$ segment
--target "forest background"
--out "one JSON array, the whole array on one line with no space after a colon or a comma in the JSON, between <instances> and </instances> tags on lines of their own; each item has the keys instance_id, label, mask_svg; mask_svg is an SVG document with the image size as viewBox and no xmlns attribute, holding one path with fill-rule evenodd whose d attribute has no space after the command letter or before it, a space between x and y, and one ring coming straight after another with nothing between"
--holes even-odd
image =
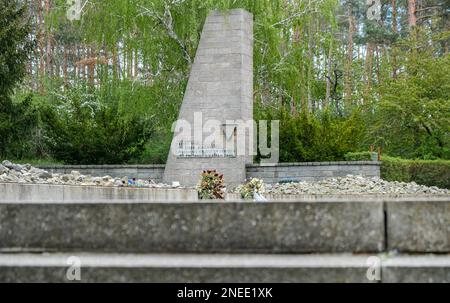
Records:
<instances>
[{"instance_id":1,"label":"forest background","mask_svg":"<svg viewBox=\"0 0 450 303\"><path fill-rule=\"evenodd\" d=\"M65 0L34 0L20 1L0 0L0 158L38 163L86 164L165 163L172 136L171 125L177 118L205 18L211 9L244 8L254 14L254 119L280 120L280 160L284 162L358 160L365 158L349 152L368 151L369 146L381 147L383 155L406 159L415 159L413 163L430 163L441 170L438 180L449 177L450 157L450 0L395 0L381 1L379 20L368 18L368 10L374 5L362 0L122 0L115 1L81 0L83 7L79 20L69 20L66 13L70 7ZM397 158L395 163L407 163ZM390 177L403 180L404 176Z\"/></svg>"}]
</instances>

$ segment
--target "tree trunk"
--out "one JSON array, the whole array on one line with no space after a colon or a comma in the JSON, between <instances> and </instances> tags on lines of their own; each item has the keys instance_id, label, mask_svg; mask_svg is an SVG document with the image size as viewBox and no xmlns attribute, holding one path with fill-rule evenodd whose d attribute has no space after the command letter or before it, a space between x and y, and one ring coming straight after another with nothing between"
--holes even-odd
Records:
<instances>
[{"instance_id":1,"label":"tree trunk","mask_svg":"<svg viewBox=\"0 0 450 303\"><path fill-rule=\"evenodd\" d=\"M410 28L414 27L416 24L416 14L415 16L416 10L416 0L408 0L408 24Z\"/></svg>"},{"instance_id":2,"label":"tree trunk","mask_svg":"<svg viewBox=\"0 0 450 303\"><path fill-rule=\"evenodd\" d=\"M392 30L395 35L396 35L398 31L397 28L397 13L396 0L392 0L391 2L392 8ZM396 46L393 46L392 49L392 76L394 79L397 78L397 50Z\"/></svg>"},{"instance_id":3,"label":"tree trunk","mask_svg":"<svg viewBox=\"0 0 450 303\"><path fill-rule=\"evenodd\" d=\"M51 49L52 49L51 36L51 30L49 26L45 25L46 29L46 74L50 79L53 75L52 57L51 59L52 54ZM45 3L45 15L47 16L49 15L50 5L50 0L46 0Z\"/></svg>"},{"instance_id":4,"label":"tree trunk","mask_svg":"<svg viewBox=\"0 0 450 303\"><path fill-rule=\"evenodd\" d=\"M330 102L331 90L331 76L332 70L331 72L332 66L332 43L330 43L328 55L327 71L326 84L326 96L324 104L324 108L326 108Z\"/></svg>"},{"instance_id":5,"label":"tree trunk","mask_svg":"<svg viewBox=\"0 0 450 303\"><path fill-rule=\"evenodd\" d=\"M344 88L344 98L346 106L350 104L352 95L351 74L351 70L353 59L353 45L354 23L354 18L352 14L352 5L350 1L348 3L348 30L347 53L347 60L345 69Z\"/></svg>"},{"instance_id":6,"label":"tree trunk","mask_svg":"<svg viewBox=\"0 0 450 303\"><path fill-rule=\"evenodd\" d=\"M127 70L127 75L128 79L132 79L133 78L132 71L132 61L133 56L132 49L131 50L127 44L126 58Z\"/></svg>"},{"instance_id":7,"label":"tree trunk","mask_svg":"<svg viewBox=\"0 0 450 303\"><path fill-rule=\"evenodd\" d=\"M379 47L377 44L375 48L376 49L375 54L376 52L376 67L377 83L379 85L381 80L380 71L380 53Z\"/></svg>"},{"instance_id":8,"label":"tree trunk","mask_svg":"<svg viewBox=\"0 0 450 303\"><path fill-rule=\"evenodd\" d=\"M373 55L374 47L373 42L369 42L367 45L366 61L365 64L367 87L366 85L365 99L367 98L370 92L372 83L373 60Z\"/></svg>"},{"instance_id":9,"label":"tree trunk","mask_svg":"<svg viewBox=\"0 0 450 303\"><path fill-rule=\"evenodd\" d=\"M89 61L89 64L87 65L88 69L88 80L90 85L93 86L94 84L94 77L95 61ZM89 47L88 52L88 58L90 58L90 59L94 58L94 52L92 47Z\"/></svg>"},{"instance_id":10,"label":"tree trunk","mask_svg":"<svg viewBox=\"0 0 450 303\"><path fill-rule=\"evenodd\" d=\"M42 11L42 5L41 1L36 1L38 18L37 34L37 39L39 51L39 84L40 92L44 94L43 77L45 72L44 55L43 43L42 26L42 18L43 20Z\"/></svg>"},{"instance_id":11,"label":"tree trunk","mask_svg":"<svg viewBox=\"0 0 450 303\"><path fill-rule=\"evenodd\" d=\"M79 59L80 54L79 51L79 47L78 47L74 45L73 48L73 56L72 60L74 75L73 74L74 79L79 79L80 73L80 68L76 63Z\"/></svg>"},{"instance_id":12,"label":"tree trunk","mask_svg":"<svg viewBox=\"0 0 450 303\"><path fill-rule=\"evenodd\" d=\"M65 85L67 85L67 76L68 62L68 58L67 49L64 45L64 53L63 70L63 76Z\"/></svg>"},{"instance_id":13,"label":"tree trunk","mask_svg":"<svg viewBox=\"0 0 450 303\"><path fill-rule=\"evenodd\" d=\"M82 80L86 80L86 69L84 65L78 64L78 68L80 76L80 77ZM79 54L77 62L81 61L81 58L85 58L84 52L85 48L83 47L79 47L78 50L79 50Z\"/></svg>"},{"instance_id":14,"label":"tree trunk","mask_svg":"<svg viewBox=\"0 0 450 303\"><path fill-rule=\"evenodd\" d=\"M59 59L55 60L54 56L52 59L53 64L52 64L54 71L53 70L53 75L55 75L59 80L61 76L60 72L61 70L60 61ZM58 47L56 47L56 52L55 49L55 43L53 43L51 49L51 54L59 53L58 52Z\"/></svg>"},{"instance_id":15,"label":"tree trunk","mask_svg":"<svg viewBox=\"0 0 450 303\"><path fill-rule=\"evenodd\" d=\"M116 80L118 79L118 58L116 46L113 46L112 52L112 56L113 72L113 79Z\"/></svg>"},{"instance_id":16,"label":"tree trunk","mask_svg":"<svg viewBox=\"0 0 450 303\"><path fill-rule=\"evenodd\" d=\"M308 58L309 62L307 76L307 110L311 112L312 111L314 111L314 105L312 101L311 90L311 85L313 70L313 60L314 62L313 54L314 46L313 33L314 29L312 20L311 19L309 23L308 44Z\"/></svg>"},{"instance_id":17,"label":"tree trunk","mask_svg":"<svg viewBox=\"0 0 450 303\"><path fill-rule=\"evenodd\" d=\"M134 78L137 78L139 74L138 71L139 56L138 55L138 50L136 47L135 51L134 64Z\"/></svg>"},{"instance_id":18,"label":"tree trunk","mask_svg":"<svg viewBox=\"0 0 450 303\"><path fill-rule=\"evenodd\" d=\"M293 97L291 97L290 101L290 105L291 115L296 116L297 114L297 110L295 101ZM302 103L304 104L304 100Z\"/></svg>"},{"instance_id":19,"label":"tree trunk","mask_svg":"<svg viewBox=\"0 0 450 303\"><path fill-rule=\"evenodd\" d=\"M120 47L121 46L117 46L117 66L118 78L121 79L125 77L125 64L123 59L124 58L123 54L121 58ZM122 69L121 62L123 62L123 67L124 71L122 73Z\"/></svg>"}]
</instances>

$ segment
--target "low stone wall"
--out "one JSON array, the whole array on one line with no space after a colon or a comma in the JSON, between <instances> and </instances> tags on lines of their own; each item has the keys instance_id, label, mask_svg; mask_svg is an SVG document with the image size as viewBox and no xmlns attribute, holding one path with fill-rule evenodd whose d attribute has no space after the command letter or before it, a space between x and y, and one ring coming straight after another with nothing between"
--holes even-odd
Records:
<instances>
[{"instance_id":1,"label":"low stone wall","mask_svg":"<svg viewBox=\"0 0 450 303\"><path fill-rule=\"evenodd\" d=\"M450 253L450 197L447 197L447 201L443 200L427 201L406 201L386 202L386 212L387 216L386 221L389 243L388 241L390 251L394 249L402 252L415 253L419 252L436 253Z\"/></svg>"},{"instance_id":2,"label":"low stone wall","mask_svg":"<svg viewBox=\"0 0 450 303\"><path fill-rule=\"evenodd\" d=\"M319 255L248 255L234 254L230 255L216 254L136 254L81 254L77 253L82 265L81 274L81 282L86 283L98 282L185 283L290 283L332 282L339 283L348 282L358 283L371 282L366 278L367 267L366 262L368 255L333 255L329 256ZM0 254L0 279L1 283L72 282L67 279L67 260L73 254L52 254ZM445 276L440 279L433 273L434 280L445 282Z\"/></svg>"},{"instance_id":3,"label":"low stone wall","mask_svg":"<svg viewBox=\"0 0 450 303\"><path fill-rule=\"evenodd\" d=\"M76 253L81 263L81 283L129 282L150 283L150 282L169 283L308 283L316 282L341 283L345 282L362 283L372 282L393 283L403 282L416 283L438 282L450 283L450 257L446 255L399 255L379 258L380 281L369 281L367 277L368 268L367 260L374 255L356 254L311 254L297 255L275 254L269 255L257 254L129 254ZM68 283L75 282L67 279L68 260L74 253L16 254L0 254L0 283L16 283L20 282L37 283L47 282Z\"/></svg>"},{"instance_id":4,"label":"low stone wall","mask_svg":"<svg viewBox=\"0 0 450 303\"><path fill-rule=\"evenodd\" d=\"M450 197L407 197L403 198L375 195L371 197L345 195L322 197L292 196L290 201L259 202L227 201L216 202L196 201L195 189L140 189L34 185L18 184L0 184L0 251L15 248L27 251L73 251L81 248L86 251L147 252L185 252L301 253L370 252L393 251L420 253L449 253Z\"/></svg>"},{"instance_id":5,"label":"low stone wall","mask_svg":"<svg viewBox=\"0 0 450 303\"><path fill-rule=\"evenodd\" d=\"M346 176L347 174L360 175L368 177L380 177L380 162L374 161L339 161L337 162L312 162L294 163L260 164L248 165L246 169L246 178L252 178L254 177L262 179L267 183L274 183L282 181L312 181L319 180L330 177ZM149 178L157 182L162 182L165 165L65 165L63 166L38 166L41 168L53 173L69 173L74 170L78 171L83 175L122 177L124 176L144 179Z\"/></svg>"},{"instance_id":6,"label":"low stone wall","mask_svg":"<svg viewBox=\"0 0 450 303\"><path fill-rule=\"evenodd\" d=\"M24 202L28 203L51 202L59 203L84 202L89 203L90 201L99 202L152 202L156 201L160 202L165 201L190 202L199 201L197 193L194 188L144 188L122 187L90 186L43 184L16 183L0 183L0 202ZM336 202L357 201L396 201L409 202L446 201L450 199L448 195L404 194L314 194L263 194L268 201L280 201L293 202L297 201L308 202L320 202L327 201L331 199ZM238 193L226 193L225 198L226 201L243 201ZM442 210L442 214L447 213ZM392 208L396 206L401 207L395 204ZM393 219L395 224L395 216Z\"/></svg>"},{"instance_id":7,"label":"low stone wall","mask_svg":"<svg viewBox=\"0 0 450 303\"><path fill-rule=\"evenodd\" d=\"M384 250L383 203L379 201L369 202L354 201L340 202L269 202L265 203L243 202L185 202L177 203L165 202L129 203L90 202L86 203L8 203L0 202L0 250L7 251L18 247L22 251L66 251L141 253L272 253L379 252Z\"/></svg>"},{"instance_id":8,"label":"low stone wall","mask_svg":"<svg viewBox=\"0 0 450 303\"><path fill-rule=\"evenodd\" d=\"M36 184L4 183L0 183L0 202L4 201L9 202L54 202L58 203L73 202L105 201L112 202L130 202L143 201L147 202L152 201L198 201L198 196L195 189L163 188L141 188L119 187L84 186L62 185Z\"/></svg>"},{"instance_id":9,"label":"low stone wall","mask_svg":"<svg viewBox=\"0 0 450 303\"><path fill-rule=\"evenodd\" d=\"M276 183L282 181L314 181L332 177L345 176L349 174L356 175L361 175L367 177L380 177L380 162L376 161L339 161L337 162L313 162L291 163L279 163L275 165L267 164L258 164L247 166L247 178L253 178L253 177L262 179L267 183Z\"/></svg>"},{"instance_id":10,"label":"low stone wall","mask_svg":"<svg viewBox=\"0 0 450 303\"><path fill-rule=\"evenodd\" d=\"M89 186L69 185L40 184L18 183L0 183L0 202L24 202L29 203L50 202L61 203L84 202L89 203L90 201L101 202L135 202L172 201L188 202L199 201L197 191L193 188L144 188L122 187ZM427 201L427 196L414 194L385 194L381 195L371 194L300 194L296 195L290 194L263 194L268 201L282 201L293 202L297 201L310 202L322 202L331 199L337 202L345 202L351 200L370 201L391 200L395 200L400 197L402 202L413 201ZM242 201L239 193L228 193L224 196L226 201ZM433 202L437 199L448 199L447 195L432 195Z\"/></svg>"}]
</instances>

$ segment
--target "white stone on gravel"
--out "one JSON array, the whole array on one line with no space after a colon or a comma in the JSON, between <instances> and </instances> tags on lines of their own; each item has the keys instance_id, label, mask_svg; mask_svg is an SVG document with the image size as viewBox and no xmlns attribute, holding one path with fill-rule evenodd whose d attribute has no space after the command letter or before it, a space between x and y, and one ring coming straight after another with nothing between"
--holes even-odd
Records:
<instances>
[{"instance_id":1,"label":"white stone on gravel","mask_svg":"<svg viewBox=\"0 0 450 303\"><path fill-rule=\"evenodd\" d=\"M128 185L128 177L118 177L114 178L108 175L102 177L86 175L82 175L79 171L73 171L69 174L63 174L51 173L42 169L34 167L29 164L22 164L24 165L15 164L5 159L0 165L0 182L28 183L41 184L75 185L89 186L124 187L163 188L172 188L172 185L161 183L156 183L152 180L135 179L135 184L131 185Z\"/></svg>"},{"instance_id":2,"label":"white stone on gravel","mask_svg":"<svg viewBox=\"0 0 450 303\"><path fill-rule=\"evenodd\" d=\"M441 189L435 186L428 187L423 185L419 185L414 182L407 183L394 181L392 182L386 181L377 177L368 178L358 175L348 175L344 177L329 178L319 181L297 182L289 183L265 184L265 194L278 194L305 195L312 194L312 195L331 194L450 194L450 190L446 189Z\"/></svg>"}]
</instances>

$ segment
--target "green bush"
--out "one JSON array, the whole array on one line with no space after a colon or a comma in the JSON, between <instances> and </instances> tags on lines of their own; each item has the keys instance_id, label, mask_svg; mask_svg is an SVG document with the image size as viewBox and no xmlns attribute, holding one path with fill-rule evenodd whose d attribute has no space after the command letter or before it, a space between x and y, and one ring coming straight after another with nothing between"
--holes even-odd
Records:
<instances>
[{"instance_id":1,"label":"green bush","mask_svg":"<svg viewBox=\"0 0 450 303\"><path fill-rule=\"evenodd\" d=\"M165 164L169 153L172 136L171 131L167 132L162 131L156 135L148 140L145 145L142 153L139 157L128 162L128 163L139 164Z\"/></svg>"},{"instance_id":2,"label":"green bush","mask_svg":"<svg viewBox=\"0 0 450 303\"><path fill-rule=\"evenodd\" d=\"M395 78L390 77L379 86L380 98L374 109L375 118L371 127L371 132L375 139L373 143L378 146L382 145L385 153L393 156L411 159L450 159L450 56L434 56L433 43L428 42L431 36L420 28L405 41L408 47L401 51L404 56L404 67Z\"/></svg>"},{"instance_id":3,"label":"green bush","mask_svg":"<svg viewBox=\"0 0 450 303\"><path fill-rule=\"evenodd\" d=\"M390 181L414 182L429 186L436 186L442 188L450 188L450 160L411 160L389 157L383 157L381 167L381 178Z\"/></svg>"},{"instance_id":4,"label":"green bush","mask_svg":"<svg viewBox=\"0 0 450 303\"><path fill-rule=\"evenodd\" d=\"M372 152L365 151L367 152L351 152L347 153L344 155L344 159L347 161L369 161L373 160L372 157L373 156L377 157L377 153L375 152L370 153Z\"/></svg>"},{"instance_id":5,"label":"green bush","mask_svg":"<svg viewBox=\"0 0 450 303\"><path fill-rule=\"evenodd\" d=\"M0 157L9 158L26 157L31 155L35 147L26 140L34 133L37 120L37 116L35 111L31 104L31 99L27 97L15 103L12 97L16 88L26 75L26 65L29 60L30 53L33 51L34 41L30 40L32 27L31 18L27 18L29 10L27 6L22 4L22 1L0 1Z\"/></svg>"},{"instance_id":6,"label":"green bush","mask_svg":"<svg viewBox=\"0 0 450 303\"><path fill-rule=\"evenodd\" d=\"M355 112L351 115L347 117L341 117L334 115L328 111L312 114L302 113L298 115L291 115L283 111L280 115L280 162L287 162L329 161L336 161L343 160L345 154L358 148L358 144L362 139L364 128L359 113Z\"/></svg>"},{"instance_id":7,"label":"green bush","mask_svg":"<svg viewBox=\"0 0 450 303\"><path fill-rule=\"evenodd\" d=\"M44 149L41 142L40 129L39 125L40 121L39 109L33 104L32 95L27 95L21 100L8 100L7 104L0 104L0 157L13 159L28 158L32 158L42 155Z\"/></svg>"},{"instance_id":8,"label":"green bush","mask_svg":"<svg viewBox=\"0 0 450 303\"><path fill-rule=\"evenodd\" d=\"M43 117L46 129L47 146L53 159L69 164L110 164L125 163L129 160L140 156L144 148L147 139L151 136L153 127L150 119L144 115L131 114L126 112L117 96L111 95L105 96L99 91L83 86L76 86L66 90L64 97L58 99L44 110Z\"/></svg>"}]
</instances>

